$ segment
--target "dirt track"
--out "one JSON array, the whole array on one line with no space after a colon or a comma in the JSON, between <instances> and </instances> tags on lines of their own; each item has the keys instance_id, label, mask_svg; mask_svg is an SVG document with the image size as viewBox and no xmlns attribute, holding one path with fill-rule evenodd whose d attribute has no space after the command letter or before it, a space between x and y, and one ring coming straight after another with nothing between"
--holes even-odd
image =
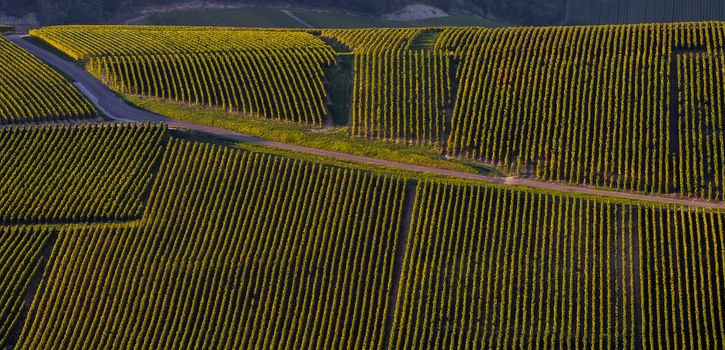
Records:
<instances>
[{"instance_id":1,"label":"dirt track","mask_svg":"<svg viewBox=\"0 0 725 350\"><path fill-rule=\"evenodd\" d=\"M725 202L711 202L654 195L612 191L581 186L575 186L536 180L511 177L503 178L414 165L355 155L276 142L209 126L191 123L166 117L133 107L117 96L102 83L75 63L63 59L25 40L18 34L7 38L30 52L51 66L57 69L74 80L88 98L105 114L114 119L121 121L150 122L164 122L171 128L194 130L238 142L243 142L349 161L450 177L514 186L520 186L571 193L603 196L623 199L648 201L706 208L725 209Z\"/></svg>"}]
</instances>

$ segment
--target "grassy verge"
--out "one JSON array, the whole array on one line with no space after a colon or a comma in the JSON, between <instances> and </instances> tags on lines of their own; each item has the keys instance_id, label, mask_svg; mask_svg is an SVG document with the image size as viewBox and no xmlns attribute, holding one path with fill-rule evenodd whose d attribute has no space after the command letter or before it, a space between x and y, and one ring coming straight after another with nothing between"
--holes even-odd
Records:
<instances>
[{"instance_id":1,"label":"grassy verge","mask_svg":"<svg viewBox=\"0 0 725 350\"><path fill-rule=\"evenodd\" d=\"M402 177L408 179L450 181L452 178L432 174L410 171L371 164L365 164L329 157L311 154L295 152L287 150L260 145L236 142L221 138L201 132L190 130L170 130L170 135L175 138L191 141L208 143L228 147L232 147L252 152L271 154L296 159L325 164L331 166L348 168L358 170L371 172L382 175L386 175Z\"/></svg>"},{"instance_id":2,"label":"grassy verge","mask_svg":"<svg viewBox=\"0 0 725 350\"><path fill-rule=\"evenodd\" d=\"M494 169L484 167L469 161L443 159L440 155L440 151L434 147L363 139L348 136L347 127L321 128L315 128L290 122L278 121L254 117L196 106L135 96L124 96L131 103L139 107L161 115L190 122L212 126L284 143L345 153L428 167L454 170L471 173L482 173L495 176L499 173Z\"/></svg>"}]
</instances>

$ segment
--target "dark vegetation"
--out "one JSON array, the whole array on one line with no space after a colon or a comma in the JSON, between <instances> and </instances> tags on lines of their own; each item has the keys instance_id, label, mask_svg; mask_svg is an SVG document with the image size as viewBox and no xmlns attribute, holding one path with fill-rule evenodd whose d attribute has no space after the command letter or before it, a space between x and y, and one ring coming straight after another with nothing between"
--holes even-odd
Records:
<instances>
[{"instance_id":1,"label":"dark vegetation","mask_svg":"<svg viewBox=\"0 0 725 350\"><path fill-rule=\"evenodd\" d=\"M417 2L424 2L447 11L461 8L475 12L479 15L495 17L518 24L554 24L563 21L567 0L471 0L467 1L453 0L435 0L425 1L403 0L287 0L278 5L298 5L351 10L376 15L394 11L410 3ZM37 12L42 25L59 24L91 24L111 22L119 16L136 8L152 5L169 5L175 3L188 2L189 0L33 0L26 1L15 0L0 0L0 11L12 15L23 15L29 12ZM257 3L253 1L220 1L231 3Z\"/></svg>"},{"instance_id":2,"label":"dark vegetation","mask_svg":"<svg viewBox=\"0 0 725 350\"><path fill-rule=\"evenodd\" d=\"M684 0L568 0L565 24L616 24L639 23L699 21L715 21L725 19L725 2L720 0L704 0L700 1Z\"/></svg>"}]
</instances>

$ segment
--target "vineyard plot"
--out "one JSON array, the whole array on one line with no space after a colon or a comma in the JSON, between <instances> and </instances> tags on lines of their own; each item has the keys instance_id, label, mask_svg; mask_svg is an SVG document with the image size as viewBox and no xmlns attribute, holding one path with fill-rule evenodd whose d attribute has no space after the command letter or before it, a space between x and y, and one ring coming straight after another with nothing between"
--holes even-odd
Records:
<instances>
[{"instance_id":1,"label":"vineyard plot","mask_svg":"<svg viewBox=\"0 0 725 350\"><path fill-rule=\"evenodd\" d=\"M722 171L711 164L721 157L716 154L723 146L722 129L716 127L723 75L721 67L723 28L722 23L681 23L663 25L485 29L448 28L441 34L436 43L436 49L447 52L460 61L455 101L446 151L448 155L474 159L501 167L513 173L542 179L630 191L674 194L716 200L723 199Z\"/></svg>"},{"instance_id":2,"label":"vineyard plot","mask_svg":"<svg viewBox=\"0 0 725 350\"><path fill-rule=\"evenodd\" d=\"M397 348L416 348L565 347L631 347L636 339L635 305L637 301L634 292L636 276L632 252L637 233L632 229L636 212L631 206L602 203L591 200L483 187L424 183L419 187L403 272L391 346Z\"/></svg>"},{"instance_id":3,"label":"vineyard plot","mask_svg":"<svg viewBox=\"0 0 725 350\"><path fill-rule=\"evenodd\" d=\"M399 51L374 51L355 55L355 66L351 131L353 135L417 143L439 144L445 127L444 109L450 105L450 64L446 56L428 51L423 52L397 50Z\"/></svg>"},{"instance_id":4,"label":"vineyard plot","mask_svg":"<svg viewBox=\"0 0 725 350\"><path fill-rule=\"evenodd\" d=\"M86 69L112 88L120 92L206 106L249 115L297 122L313 125L324 125L324 119L329 117L325 104L327 93L324 84L324 69L335 63L334 50L318 38L307 32L200 27L108 26L57 26L33 30L31 34L44 40L70 56L87 64Z\"/></svg>"},{"instance_id":5,"label":"vineyard plot","mask_svg":"<svg viewBox=\"0 0 725 350\"><path fill-rule=\"evenodd\" d=\"M123 93L140 95L218 108L233 112L241 112L249 115L321 125L328 113L324 104L326 93L323 83L323 67L332 64L332 58L326 51L312 50L301 50L279 51L272 50L259 52L217 53L130 56L105 56L91 59L87 66L88 71L112 88Z\"/></svg>"},{"instance_id":6,"label":"vineyard plot","mask_svg":"<svg viewBox=\"0 0 725 350\"><path fill-rule=\"evenodd\" d=\"M725 278L723 267L723 226L725 215L719 211L642 203L628 204L597 199L470 185L425 182L419 185L396 306L391 348L484 348L499 347L530 348L534 347L663 348L705 349L722 347L725 316L725 295L721 292Z\"/></svg>"},{"instance_id":7,"label":"vineyard plot","mask_svg":"<svg viewBox=\"0 0 725 350\"><path fill-rule=\"evenodd\" d=\"M725 302L723 265L724 223L723 213L694 210L671 210L659 208L641 208L639 212L638 230L647 234L640 235L641 283L643 326L643 343L646 348L686 348L691 349L722 348L724 343Z\"/></svg>"},{"instance_id":8,"label":"vineyard plot","mask_svg":"<svg viewBox=\"0 0 725 350\"><path fill-rule=\"evenodd\" d=\"M151 183L154 164L159 160L167 129L162 125L97 124L78 126L48 126L5 129L0 131L0 203L0 223L40 223L109 220L125 220L140 217L143 210L144 197Z\"/></svg>"},{"instance_id":9,"label":"vineyard plot","mask_svg":"<svg viewBox=\"0 0 725 350\"><path fill-rule=\"evenodd\" d=\"M362 171L336 168L297 160L196 143L171 140L143 222L138 228L66 230L59 235L47 281L38 296L18 345L18 349L59 348L380 348L397 240L400 229L406 182L402 179L369 174Z\"/></svg>"}]
</instances>

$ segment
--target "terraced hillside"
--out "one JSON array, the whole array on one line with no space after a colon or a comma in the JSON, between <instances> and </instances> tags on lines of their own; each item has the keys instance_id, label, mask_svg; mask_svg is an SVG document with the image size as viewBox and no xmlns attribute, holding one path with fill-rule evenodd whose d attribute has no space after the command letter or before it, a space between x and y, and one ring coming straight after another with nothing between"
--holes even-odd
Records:
<instances>
[{"instance_id":1,"label":"terraced hillside","mask_svg":"<svg viewBox=\"0 0 725 350\"><path fill-rule=\"evenodd\" d=\"M94 118L99 116L94 108L73 85L57 72L32 55L0 36L0 125L19 123L61 121Z\"/></svg>"}]
</instances>

